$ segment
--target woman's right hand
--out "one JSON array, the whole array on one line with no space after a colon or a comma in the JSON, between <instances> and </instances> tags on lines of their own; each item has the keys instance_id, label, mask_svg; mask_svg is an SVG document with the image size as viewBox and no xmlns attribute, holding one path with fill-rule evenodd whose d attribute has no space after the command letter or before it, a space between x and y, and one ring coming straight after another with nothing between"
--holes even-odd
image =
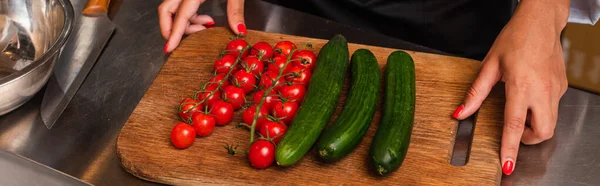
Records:
<instances>
[{"instance_id":1,"label":"woman's right hand","mask_svg":"<svg viewBox=\"0 0 600 186\"><path fill-rule=\"evenodd\" d=\"M179 44L184 34L191 34L215 25L213 18L207 15L200 15L196 14L199 7L205 0L164 0L158 8L160 29L161 29L161 34L167 42L164 48L164 54L168 53L174 50ZM246 34L246 27L244 21L244 0L228 0L227 5L227 13L229 25L234 33L239 34Z\"/></svg>"}]
</instances>

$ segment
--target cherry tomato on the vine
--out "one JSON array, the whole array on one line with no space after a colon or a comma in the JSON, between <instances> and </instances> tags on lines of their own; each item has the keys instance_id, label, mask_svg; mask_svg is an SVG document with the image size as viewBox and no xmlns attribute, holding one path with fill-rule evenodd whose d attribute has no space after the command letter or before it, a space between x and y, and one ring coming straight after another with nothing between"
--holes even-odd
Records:
<instances>
[{"instance_id":1,"label":"cherry tomato on the vine","mask_svg":"<svg viewBox=\"0 0 600 186\"><path fill-rule=\"evenodd\" d=\"M247 56L242 62L242 67L244 70L244 67L246 71L250 71L253 74L257 76L258 76L263 73L265 69L264 64L263 62L259 60L256 56Z\"/></svg>"},{"instance_id":2,"label":"cherry tomato on the vine","mask_svg":"<svg viewBox=\"0 0 600 186\"><path fill-rule=\"evenodd\" d=\"M251 73L244 70L241 70L233 74L233 78L232 80L234 85L237 85L243 89L246 94L250 93L251 92L255 89L256 81L256 80L255 76Z\"/></svg>"},{"instance_id":3,"label":"cherry tomato on the vine","mask_svg":"<svg viewBox=\"0 0 600 186\"><path fill-rule=\"evenodd\" d=\"M271 90L277 91L284 83L285 82L283 77L281 77L278 79L277 79L278 73L273 71L268 71L262 75L259 84L261 88L262 86L265 90L266 89L270 87L273 86L275 87ZM276 79L277 80L276 83L274 86L273 83Z\"/></svg>"},{"instance_id":4,"label":"cherry tomato on the vine","mask_svg":"<svg viewBox=\"0 0 600 186\"><path fill-rule=\"evenodd\" d=\"M290 54L293 49L297 49L297 46L293 43L290 41L280 41L282 42L278 42L273 48L274 52L274 56L281 56L286 57ZM278 50L280 51L275 51Z\"/></svg>"},{"instance_id":5,"label":"cherry tomato on the vine","mask_svg":"<svg viewBox=\"0 0 600 186\"><path fill-rule=\"evenodd\" d=\"M306 88L305 85L300 84L296 84L288 85L286 84L279 89L279 92L282 98L292 101L300 103L303 99L306 92Z\"/></svg>"},{"instance_id":6,"label":"cherry tomato on the vine","mask_svg":"<svg viewBox=\"0 0 600 186\"><path fill-rule=\"evenodd\" d=\"M255 168L259 169L263 169L268 167L274 162L275 158L275 148L274 144L266 140L257 140L252 143L248 153L248 158L250 162L251 165Z\"/></svg>"},{"instance_id":7,"label":"cherry tomato on the vine","mask_svg":"<svg viewBox=\"0 0 600 186\"><path fill-rule=\"evenodd\" d=\"M253 45L253 47L250 52L250 56L251 55L262 57L259 59L263 61L273 57L273 50L271 46L268 43L264 42L258 42Z\"/></svg>"},{"instance_id":8,"label":"cherry tomato on the vine","mask_svg":"<svg viewBox=\"0 0 600 186\"><path fill-rule=\"evenodd\" d=\"M234 115L234 110L233 106L229 103L225 102L221 100L217 100L212 107L209 113L215 117L216 124L221 126L229 124L232 120Z\"/></svg>"},{"instance_id":9,"label":"cherry tomato on the vine","mask_svg":"<svg viewBox=\"0 0 600 186\"><path fill-rule=\"evenodd\" d=\"M227 73L234 64L237 59L237 57L233 55L225 55L220 59L216 60L214 66L214 70L215 70L217 74L223 74ZM234 72L238 70L237 67L234 67Z\"/></svg>"},{"instance_id":10,"label":"cherry tomato on the vine","mask_svg":"<svg viewBox=\"0 0 600 186\"><path fill-rule=\"evenodd\" d=\"M238 38L239 39L235 39L229 42L226 47L227 53L235 56L238 56L243 49L248 46L248 44L244 39ZM248 52L248 50L245 50L241 55L242 58L247 56Z\"/></svg>"},{"instance_id":11,"label":"cherry tomato on the vine","mask_svg":"<svg viewBox=\"0 0 600 186\"><path fill-rule=\"evenodd\" d=\"M294 118L296 114L298 109L298 105L296 102L276 100L274 104L271 111L272 115L277 118L281 119L286 125L290 125Z\"/></svg>"},{"instance_id":12,"label":"cherry tomato on the vine","mask_svg":"<svg viewBox=\"0 0 600 186\"><path fill-rule=\"evenodd\" d=\"M245 97L246 95L243 89L232 85L228 86L223 89L223 100L229 103L233 106L234 110L237 110L242 107L245 103Z\"/></svg>"},{"instance_id":13,"label":"cherry tomato on the vine","mask_svg":"<svg viewBox=\"0 0 600 186\"><path fill-rule=\"evenodd\" d=\"M263 103L262 107L268 110L270 110L272 107L275 101L278 100L278 97L275 91L273 89L266 97ZM254 94L252 102L255 105L259 104L265 92L265 89L258 91Z\"/></svg>"},{"instance_id":14,"label":"cherry tomato on the vine","mask_svg":"<svg viewBox=\"0 0 600 186\"><path fill-rule=\"evenodd\" d=\"M209 136L213 131L215 127L215 120L214 116L200 112L196 112L192 117L192 126L196 132L197 135L203 137Z\"/></svg>"},{"instance_id":15,"label":"cherry tomato on the vine","mask_svg":"<svg viewBox=\"0 0 600 186\"><path fill-rule=\"evenodd\" d=\"M313 52L309 50L301 50L294 52L294 53L291 58L293 60L292 62L294 66L302 66L308 69L312 72L313 71L316 64L317 58L317 57L314 52Z\"/></svg>"},{"instance_id":16,"label":"cherry tomato on the vine","mask_svg":"<svg viewBox=\"0 0 600 186\"><path fill-rule=\"evenodd\" d=\"M221 82L222 80L223 82L222 87L228 86L229 85L229 81L225 80L226 81L223 81L225 77L225 75L221 74L219 74L209 79L209 82L213 84L217 84Z\"/></svg>"},{"instance_id":17,"label":"cherry tomato on the vine","mask_svg":"<svg viewBox=\"0 0 600 186\"><path fill-rule=\"evenodd\" d=\"M286 78L287 81L291 81L291 82L300 84L307 85L309 84L312 73L307 69L302 66L295 66L288 72L290 73Z\"/></svg>"},{"instance_id":18,"label":"cherry tomato on the vine","mask_svg":"<svg viewBox=\"0 0 600 186\"><path fill-rule=\"evenodd\" d=\"M280 122L271 121L267 121L269 122L266 122L261 126L260 131L261 136L265 137L266 138L268 137L273 139L273 142L277 144L283 137L287 129L286 125ZM268 131L268 136L267 134Z\"/></svg>"},{"instance_id":19,"label":"cherry tomato on the vine","mask_svg":"<svg viewBox=\"0 0 600 186\"><path fill-rule=\"evenodd\" d=\"M179 110L180 110L179 114L181 118L186 123L195 112L199 112L202 110L203 106L202 104L197 105L198 103L198 101L190 98L184 98L180 103Z\"/></svg>"},{"instance_id":20,"label":"cherry tomato on the vine","mask_svg":"<svg viewBox=\"0 0 600 186\"><path fill-rule=\"evenodd\" d=\"M252 105L247 109L243 111L242 116L242 120L245 124L250 125L252 125L252 123L256 114L256 110L257 106L256 105ZM267 117L268 115L268 110L263 102L263 106L261 106L259 110L258 117L255 127L255 130L258 131L263 124L264 123L268 121Z\"/></svg>"},{"instance_id":21,"label":"cherry tomato on the vine","mask_svg":"<svg viewBox=\"0 0 600 186\"><path fill-rule=\"evenodd\" d=\"M193 127L192 127L188 124L182 122L174 126L171 132L171 141L173 145L177 148L182 149L186 148L193 144L194 141L196 136L196 132Z\"/></svg>"},{"instance_id":22,"label":"cherry tomato on the vine","mask_svg":"<svg viewBox=\"0 0 600 186\"><path fill-rule=\"evenodd\" d=\"M204 100L203 104L209 107L209 108L212 107L215 102L215 101L220 100L221 91L219 90L217 90L218 85L216 84L208 84L201 90L197 93L197 100L200 102ZM214 93L210 94L214 91Z\"/></svg>"},{"instance_id":23,"label":"cherry tomato on the vine","mask_svg":"<svg viewBox=\"0 0 600 186\"><path fill-rule=\"evenodd\" d=\"M285 68L283 72L283 74L287 73L293 67L292 63L291 63L286 66L285 65L287 60L287 58L285 57L274 57L272 62L270 62L267 66L267 71L272 71L278 73L279 73L280 69L284 67L285 66Z\"/></svg>"}]
</instances>

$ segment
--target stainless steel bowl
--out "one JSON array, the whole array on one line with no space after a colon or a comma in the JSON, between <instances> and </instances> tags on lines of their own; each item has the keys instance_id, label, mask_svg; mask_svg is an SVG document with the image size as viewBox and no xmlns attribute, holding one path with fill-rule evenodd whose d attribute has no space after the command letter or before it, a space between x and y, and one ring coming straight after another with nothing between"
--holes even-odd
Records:
<instances>
[{"instance_id":1,"label":"stainless steel bowl","mask_svg":"<svg viewBox=\"0 0 600 186\"><path fill-rule=\"evenodd\" d=\"M0 72L0 115L3 115L17 108L29 100L45 85L53 70L56 61L64 45L72 30L74 17L73 8L69 0L0 0L0 30L2 30L2 34L0 38Z\"/></svg>"}]
</instances>

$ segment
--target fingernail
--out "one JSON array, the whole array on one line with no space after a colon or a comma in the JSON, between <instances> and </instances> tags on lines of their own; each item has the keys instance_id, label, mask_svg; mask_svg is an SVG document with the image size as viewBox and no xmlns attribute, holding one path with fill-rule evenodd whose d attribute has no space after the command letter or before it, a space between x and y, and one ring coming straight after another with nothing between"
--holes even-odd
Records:
<instances>
[{"instance_id":1,"label":"fingernail","mask_svg":"<svg viewBox=\"0 0 600 186\"><path fill-rule=\"evenodd\" d=\"M211 22L213 21L209 22L208 22L204 24L206 26L204 27L210 28L214 26L215 24L215 22Z\"/></svg>"},{"instance_id":2,"label":"fingernail","mask_svg":"<svg viewBox=\"0 0 600 186\"><path fill-rule=\"evenodd\" d=\"M164 54L167 54L168 52L168 44L169 43L165 44L164 48L164 52L163 50Z\"/></svg>"},{"instance_id":3,"label":"fingernail","mask_svg":"<svg viewBox=\"0 0 600 186\"><path fill-rule=\"evenodd\" d=\"M246 26L244 24L240 23L239 23L237 27L239 32L240 33L244 35L246 35Z\"/></svg>"},{"instance_id":4,"label":"fingernail","mask_svg":"<svg viewBox=\"0 0 600 186\"><path fill-rule=\"evenodd\" d=\"M464 105L460 105L454 112L452 115L453 118L457 119L458 117L462 112L464 108Z\"/></svg>"},{"instance_id":5,"label":"fingernail","mask_svg":"<svg viewBox=\"0 0 600 186\"><path fill-rule=\"evenodd\" d=\"M514 168L514 163L512 159L506 159L503 165L503 172L505 175L509 175L513 172Z\"/></svg>"}]
</instances>

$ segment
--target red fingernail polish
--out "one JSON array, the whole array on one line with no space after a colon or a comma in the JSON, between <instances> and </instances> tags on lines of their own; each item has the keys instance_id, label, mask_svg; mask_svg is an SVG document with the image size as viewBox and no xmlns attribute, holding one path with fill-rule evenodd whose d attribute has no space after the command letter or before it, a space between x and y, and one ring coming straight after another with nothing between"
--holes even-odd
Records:
<instances>
[{"instance_id":1,"label":"red fingernail polish","mask_svg":"<svg viewBox=\"0 0 600 186\"><path fill-rule=\"evenodd\" d=\"M165 44L164 48L164 52L163 50L164 54L167 54L168 52L168 44L169 43Z\"/></svg>"},{"instance_id":2,"label":"red fingernail polish","mask_svg":"<svg viewBox=\"0 0 600 186\"><path fill-rule=\"evenodd\" d=\"M505 161L503 165L503 172L505 175L509 175L513 172L514 166L514 162L511 160L509 159Z\"/></svg>"},{"instance_id":3,"label":"red fingernail polish","mask_svg":"<svg viewBox=\"0 0 600 186\"><path fill-rule=\"evenodd\" d=\"M215 22L208 22L204 24L206 26L204 27L210 28L214 26L215 24Z\"/></svg>"},{"instance_id":4,"label":"red fingernail polish","mask_svg":"<svg viewBox=\"0 0 600 186\"><path fill-rule=\"evenodd\" d=\"M462 112L464 108L464 105L460 105L454 112L452 115L452 117L456 119Z\"/></svg>"},{"instance_id":5,"label":"red fingernail polish","mask_svg":"<svg viewBox=\"0 0 600 186\"><path fill-rule=\"evenodd\" d=\"M239 32L240 33L244 35L246 35L246 26L244 24L240 23L237 27Z\"/></svg>"}]
</instances>

